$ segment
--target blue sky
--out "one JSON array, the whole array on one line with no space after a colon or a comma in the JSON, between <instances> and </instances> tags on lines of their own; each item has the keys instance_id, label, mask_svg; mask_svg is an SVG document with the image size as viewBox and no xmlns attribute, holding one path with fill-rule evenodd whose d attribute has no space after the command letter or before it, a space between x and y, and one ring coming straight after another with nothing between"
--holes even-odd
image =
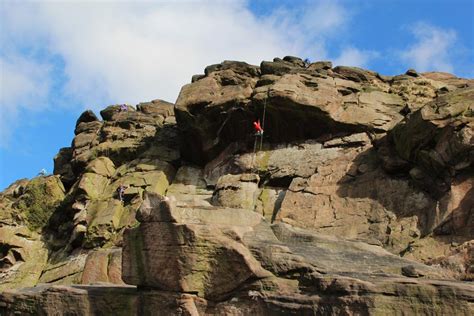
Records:
<instances>
[{"instance_id":1,"label":"blue sky","mask_svg":"<svg viewBox=\"0 0 474 316\"><path fill-rule=\"evenodd\" d=\"M242 60L255 64L278 56L295 55L312 60L332 60L334 64L340 64L364 67L389 75L404 73L409 67L422 71L447 71L462 77L474 78L474 0L450 0L270 1L145 1L141 2L113 1L74 1L36 2L0 0L0 191L18 178L32 178L44 167L52 173L54 156L60 148L69 146L72 140L75 121L82 111L89 108L96 112L110 104L121 103L133 104L158 98L174 102L181 86L189 82L192 74L201 73L206 65L226 60Z\"/></svg>"}]
</instances>

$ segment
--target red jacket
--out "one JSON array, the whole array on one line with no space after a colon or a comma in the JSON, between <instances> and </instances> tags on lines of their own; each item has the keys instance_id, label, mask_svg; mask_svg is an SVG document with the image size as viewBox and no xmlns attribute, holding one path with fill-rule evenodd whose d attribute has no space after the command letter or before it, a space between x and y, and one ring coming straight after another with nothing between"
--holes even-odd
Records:
<instances>
[{"instance_id":1,"label":"red jacket","mask_svg":"<svg viewBox=\"0 0 474 316\"><path fill-rule=\"evenodd\" d=\"M262 133L263 131L263 130L260 124L260 123L259 119L257 122L253 122L254 128L256 132L258 132Z\"/></svg>"}]
</instances>

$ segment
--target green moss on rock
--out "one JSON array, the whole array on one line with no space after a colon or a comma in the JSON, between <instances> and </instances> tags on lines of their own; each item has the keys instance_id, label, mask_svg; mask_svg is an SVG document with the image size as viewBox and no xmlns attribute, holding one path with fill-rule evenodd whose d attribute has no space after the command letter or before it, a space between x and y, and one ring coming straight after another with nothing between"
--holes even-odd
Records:
<instances>
[{"instance_id":1,"label":"green moss on rock","mask_svg":"<svg viewBox=\"0 0 474 316\"><path fill-rule=\"evenodd\" d=\"M65 189L58 176L52 176L48 177L39 177L32 180L26 185L24 193L15 204L15 207L18 211L18 216L25 221L27 226L32 230L37 230L43 228L46 224L56 208L57 208L65 196Z\"/></svg>"}]
</instances>

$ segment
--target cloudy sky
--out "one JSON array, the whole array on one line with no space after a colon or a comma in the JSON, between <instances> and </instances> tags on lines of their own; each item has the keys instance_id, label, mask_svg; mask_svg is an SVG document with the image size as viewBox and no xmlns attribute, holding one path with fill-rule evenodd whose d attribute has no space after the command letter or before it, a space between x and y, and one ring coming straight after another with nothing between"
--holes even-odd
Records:
<instances>
[{"instance_id":1,"label":"cloudy sky","mask_svg":"<svg viewBox=\"0 0 474 316\"><path fill-rule=\"evenodd\" d=\"M411 67L421 71L447 71L462 77L474 78L474 0L403 0L239 1L106 1L0 1L0 191L18 178L32 178L43 168L52 171L52 160L59 148L70 146L76 119L84 109L100 110L110 104L123 103L133 104L158 98L174 102L182 85L188 83L193 74L202 73L205 66L225 60L241 60L255 64L278 57L294 55L315 60L332 60L335 65L348 65L368 68L387 75L401 74Z\"/></svg>"}]
</instances>

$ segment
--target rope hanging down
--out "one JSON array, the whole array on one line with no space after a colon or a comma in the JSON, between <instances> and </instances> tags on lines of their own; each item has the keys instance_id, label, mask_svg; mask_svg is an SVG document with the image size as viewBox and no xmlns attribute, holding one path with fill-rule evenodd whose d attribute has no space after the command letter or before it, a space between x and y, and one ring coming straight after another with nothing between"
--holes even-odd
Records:
<instances>
[{"instance_id":1,"label":"rope hanging down","mask_svg":"<svg viewBox=\"0 0 474 316\"><path fill-rule=\"evenodd\" d=\"M254 161L256 156L257 142L258 141L257 137L260 137L260 142L259 151L261 151L263 146L263 137L265 124L266 114L266 110L267 102L269 95L269 88L267 91L267 96L264 101L264 107L262 121L262 125L260 125L260 121L259 119L255 122L253 123L255 131L255 138L253 152L251 166L251 167L253 171Z\"/></svg>"},{"instance_id":2,"label":"rope hanging down","mask_svg":"<svg viewBox=\"0 0 474 316\"><path fill-rule=\"evenodd\" d=\"M262 122L262 131L260 137L261 135L260 144L260 151L262 150L263 140L263 134L265 127L266 109L267 102L269 95L269 89L267 89L267 96L264 101L264 108Z\"/></svg>"}]
</instances>

